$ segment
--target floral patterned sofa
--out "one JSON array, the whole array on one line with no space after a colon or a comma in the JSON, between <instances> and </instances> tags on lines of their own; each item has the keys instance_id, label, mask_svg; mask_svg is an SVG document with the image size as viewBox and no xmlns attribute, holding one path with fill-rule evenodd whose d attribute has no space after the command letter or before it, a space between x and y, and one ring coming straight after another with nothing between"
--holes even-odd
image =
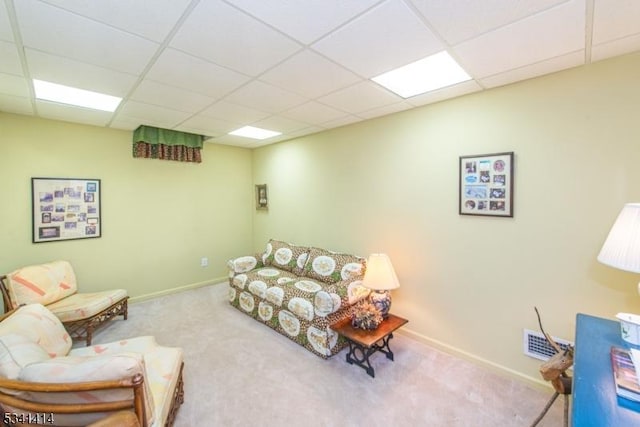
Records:
<instances>
[{"instance_id":1,"label":"floral patterned sofa","mask_svg":"<svg viewBox=\"0 0 640 427\"><path fill-rule=\"evenodd\" d=\"M161 346L150 336L137 337L110 343L72 349L72 340L60 321L54 314L41 304L27 304L19 307L2 318L0 324L0 407L5 421L12 425L34 420L44 425L85 426L106 417L111 411L127 410L135 412L139 425L145 427L172 426L178 408L183 402L183 353L181 349Z\"/></svg>"},{"instance_id":2,"label":"floral patterned sofa","mask_svg":"<svg viewBox=\"0 0 640 427\"><path fill-rule=\"evenodd\" d=\"M337 353L346 345L346 341L331 329L330 325L351 315L354 305L371 292L362 286L362 280L366 266L366 260L360 257L319 248L302 246L271 239L268 243L264 253L236 258L229 261L229 300L232 306L275 330L323 358L327 358Z\"/></svg>"}]
</instances>

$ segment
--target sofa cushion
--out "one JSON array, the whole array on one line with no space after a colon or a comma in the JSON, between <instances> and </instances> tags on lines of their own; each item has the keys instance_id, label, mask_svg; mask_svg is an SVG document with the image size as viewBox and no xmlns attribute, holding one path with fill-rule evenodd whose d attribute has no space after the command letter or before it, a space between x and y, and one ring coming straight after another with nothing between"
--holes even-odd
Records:
<instances>
[{"instance_id":1,"label":"sofa cushion","mask_svg":"<svg viewBox=\"0 0 640 427\"><path fill-rule=\"evenodd\" d=\"M264 266L271 266L279 268L283 270L289 271L295 274L300 274L307 260L309 248L304 246L299 246L289 243L272 239L268 243L263 258Z\"/></svg>"},{"instance_id":2,"label":"sofa cushion","mask_svg":"<svg viewBox=\"0 0 640 427\"><path fill-rule=\"evenodd\" d=\"M130 378L137 374L141 374L147 377L143 355L138 353L125 352L112 355L56 357L46 361L31 364L23 368L18 378L19 380L37 382L66 383L92 381L115 380L125 378ZM106 390L60 393L45 393L29 392L29 398L37 401L51 403L74 403L107 402L131 399L131 390L123 389ZM90 424L105 415L103 414L76 414L68 416L56 414L56 422L76 426ZM153 398L146 380L145 383L145 408L148 419L152 420L154 412Z\"/></svg>"},{"instance_id":3,"label":"sofa cushion","mask_svg":"<svg viewBox=\"0 0 640 427\"><path fill-rule=\"evenodd\" d=\"M318 248L311 248L309 252L308 260L304 267L303 274L307 277L329 283L335 283L341 280L354 279L364 274L365 259L352 255L334 252Z\"/></svg>"},{"instance_id":4,"label":"sofa cushion","mask_svg":"<svg viewBox=\"0 0 640 427\"><path fill-rule=\"evenodd\" d=\"M21 268L7 275L8 290L13 308L23 304L39 303L46 305L73 294L77 291L77 286L75 274L70 263L66 261L56 261L48 263L29 266Z\"/></svg>"},{"instance_id":5,"label":"sofa cushion","mask_svg":"<svg viewBox=\"0 0 640 427\"><path fill-rule=\"evenodd\" d=\"M44 349L39 345L31 341L23 335L10 333L0 337L0 376L9 379L17 379L22 369L26 366L32 363L45 361L51 358Z\"/></svg>"},{"instance_id":6,"label":"sofa cushion","mask_svg":"<svg viewBox=\"0 0 640 427\"><path fill-rule=\"evenodd\" d=\"M5 336L9 334L16 334L24 337L31 342L38 345L51 357L66 356L70 351L72 344L72 340L59 319L41 304L28 304L17 309L9 316L0 323L0 336Z\"/></svg>"}]
</instances>

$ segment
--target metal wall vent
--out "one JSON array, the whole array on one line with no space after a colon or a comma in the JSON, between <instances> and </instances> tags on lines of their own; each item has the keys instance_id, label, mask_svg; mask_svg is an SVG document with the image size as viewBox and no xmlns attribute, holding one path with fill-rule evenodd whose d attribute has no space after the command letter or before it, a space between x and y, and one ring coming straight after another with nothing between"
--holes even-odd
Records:
<instances>
[{"instance_id":1,"label":"metal wall vent","mask_svg":"<svg viewBox=\"0 0 640 427\"><path fill-rule=\"evenodd\" d=\"M555 354L555 350L547 341L545 337L542 333L526 329L524 329L524 353L529 356L540 360L547 361ZM555 337L551 338L564 350L569 346L573 346L572 342Z\"/></svg>"}]
</instances>

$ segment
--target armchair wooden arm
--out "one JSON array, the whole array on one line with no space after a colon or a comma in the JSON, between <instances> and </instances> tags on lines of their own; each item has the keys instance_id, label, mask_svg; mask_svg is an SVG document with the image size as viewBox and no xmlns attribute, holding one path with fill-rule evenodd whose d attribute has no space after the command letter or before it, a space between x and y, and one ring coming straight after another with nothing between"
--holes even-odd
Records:
<instances>
[{"instance_id":1,"label":"armchair wooden arm","mask_svg":"<svg viewBox=\"0 0 640 427\"><path fill-rule=\"evenodd\" d=\"M9 412L13 413L17 410L36 413L53 413L55 423L55 414L70 414L104 412L115 412L125 410L133 410L140 425L143 426L147 425L147 416L145 412L143 383L144 379L140 373L132 377L116 380L67 383L48 383L30 382L0 378L0 405L10 407ZM7 391L20 392L43 392L52 393L81 392L114 389L131 389L133 393L132 399L120 401L64 404L60 403L49 403L32 400L21 397L19 392L15 396Z\"/></svg>"}]
</instances>

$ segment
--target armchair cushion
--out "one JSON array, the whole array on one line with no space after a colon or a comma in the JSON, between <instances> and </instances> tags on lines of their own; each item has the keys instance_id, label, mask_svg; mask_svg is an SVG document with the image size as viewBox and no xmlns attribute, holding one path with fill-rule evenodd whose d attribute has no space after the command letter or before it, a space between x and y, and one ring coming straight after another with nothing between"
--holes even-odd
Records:
<instances>
[{"instance_id":1,"label":"armchair cushion","mask_svg":"<svg viewBox=\"0 0 640 427\"><path fill-rule=\"evenodd\" d=\"M68 261L56 261L48 263L23 267L7 275L8 283L8 290L11 301L13 307L23 304L38 303L46 305L73 294L77 291L77 284L75 274L72 267Z\"/></svg>"},{"instance_id":2,"label":"armchair cushion","mask_svg":"<svg viewBox=\"0 0 640 427\"><path fill-rule=\"evenodd\" d=\"M182 349L178 348L159 346L153 336L144 336L100 345L71 349L71 356L113 355L125 352L132 352L144 354L144 362L147 369L147 374L145 378L145 387L149 388L153 397L152 401L155 406L153 413L158 425L163 425L168 416L171 405L170 400L173 396L166 390L174 390L179 379L183 357Z\"/></svg>"},{"instance_id":3,"label":"armchair cushion","mask_svg":"<svg viewBox=\"0 0 640 427\"><path fill-rule=\"evenodd\" d=\"M59 319L41 304L29 304L19 308L12 315L0 322L0 336L12 334L19 334L29 341L40 346L50 357L66 356L70 351L72 344L72 340Z\"/></svg>"},{"instance_id":4,"label":"armchair cushion","mask_svg":"<svg viewBox=\"0 0 640 427\"><path fill-rule=\"evenodd\" d=\"M44 349L39 345L31 341L22 335L16 334L7 334L0 337L0 376L10 379L17 379L22 369L29 364L48 360L51 358Z\"/></svg>"},{"instance_id":5,"label":"armchair cushion","mask_svg":"<svg viewBox=\"0 0 640 427\"><path fill-rule=\"evenodd\" d=\"M112 380L128 377L132 377L137 374L145 375L144 359L142 354L127 352L117 354L92 356L70 356L53 358L47 361L33 363L23 368L19 375L18 380L37 382L60 383ZM132 391L128 389L105 390L61 393L31 392L29 398L38 401L50 403L77 403L106 402L132 399ZM95 421L105 414L75 414L63 420L55 420L72 425L85 425ZM146 380L145 384L145 411L151 424L154 412L153 398Z\"/></svg>"},{"instance_id":6,"label":"armchair cushion","mask_svg":"<svg viewBox=\"0 0 640 427\"><path fill-rule=\"evenodd\" d=\"M76 293L66 298L48 305L46 307L63 322L67 322L74 321L91 317L99 313L119 301L127 297L127 291L123 289L115 289L106 291L91 293Z\"/></svg>"},{"instance_id":7,"label":"armchair cushion","mask_svg":"<svg viewBox=\"0 0 640 427\"><path fill-rule=\"evenodd\" d=\"M306 263L309 253L309 247L300 246L277 240L271 239L267 244L265 252L263 256L263 261L265 266L272 266L284 270L289 271L297 275L301 274L302 270Z\"/></svg>"}]
</instances>

